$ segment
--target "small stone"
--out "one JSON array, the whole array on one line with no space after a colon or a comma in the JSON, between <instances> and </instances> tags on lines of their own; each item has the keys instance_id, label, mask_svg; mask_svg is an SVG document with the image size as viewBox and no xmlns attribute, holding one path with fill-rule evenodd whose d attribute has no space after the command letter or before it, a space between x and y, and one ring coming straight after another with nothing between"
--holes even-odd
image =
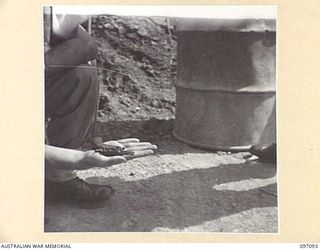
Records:
<instances>
[{"instance_id":1,"label":"small stone","mask_svg":"<svg viewBox=\"0 0 320 250\"><path fill-rule=\"evenodd\" d=\"M145 111L150 111L150 107L148 106L146 106L145 109Z\"/></svg>"},{"instance_id":2,"label":"small stone","mask_svg":"<svg viewBox=\"0 0 320 250\"><path fill-rule=\"evenodd\" d=\"M111 27L113 26L109 23L105 23L107 24L104 24L104 28L109 29L113 28Z\"/></svg>"},{"instance_id":3,"label":"small stone","mask_svg":"<svg viewBox=\"0 0 320 250\"><path fill-rule=\"evenodd\" d=\"M151 101L150 105L153 107L157 107L158 105L158 101L154 99L154 100Z\"/></svg>"},{"instance_id":4,"label":"small stone","mask_svg":"<svg viewBox=\"0 0 320 250\"><path fill-rule=\"evenodd\" d=\"M126 35L127 37L135 40L139 38L138 37L136 33L130 33Z\"/></svg>"},{"instance_id":5,"label":"small stone","mask_svg":"<svg viewBox=\"0 0 320 250\"><path fill-rule=\"evenodd\" d=\"M145 30L141 29L136 32L141 36L144 37L148 36L148 34Z\"/></svg>"},{"instance_id":6,"label":"small stone","mask_svg":"<svg viewBox=\"0 0 320 250\"><path fill-rule=\"evenodd\" d=\"M139 30L139 26L137 25L130 25L129 27L132 31L136 31Z\"/></svg>"},{"instance_id":7,"label":"small stone","mask_svg":"<svg viewBox=\"0 0 320 250\"><path fill-rule=\"evenodd\" d=\"M151 68L151 70L147 70L146 73L148 76L152 77L156 74L155 73Z\"/></svg>"},{"instance_id":8,"label":"small stone","mask_svg":"<svg viewBox=\"0 0 320 250\"><path fill-rule=\"evenodd\" d=\"M163 103L160 101L158 101L157 109L158 108L160 109L163 108Z\"/></svg>"},{"instance_id":9,"label":"small stone","mask_svg":"<svg viewBox=\"0 0 320 250\"><path fill-rule=\"evenodd\" d=\"M126 31L124 27L119 27L118 32L119 34L123 35Z\"/></svg>"}]
</instances>

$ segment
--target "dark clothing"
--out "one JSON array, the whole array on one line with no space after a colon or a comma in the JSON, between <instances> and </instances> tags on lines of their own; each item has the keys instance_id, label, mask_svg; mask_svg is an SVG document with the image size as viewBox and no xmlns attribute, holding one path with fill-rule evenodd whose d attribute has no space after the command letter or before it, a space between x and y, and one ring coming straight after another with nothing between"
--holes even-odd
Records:
<instances>
[{"instance_id":1,"label":"dark clothing","mask_svg":"<svg viewBox=\"0 0 320 250\"><path fill-rule=\"evenodd\" d=\"M76 67L68 68L62 71L60 75L46 77L45 84L45 108L46 118L50 118L47 129L47 137L50 145L68 148L79 148L85 143L94 127L98 105L99 95L99 85L96 68L92 67L88 64L83 64Z\"/></svg>"}]
</instances>

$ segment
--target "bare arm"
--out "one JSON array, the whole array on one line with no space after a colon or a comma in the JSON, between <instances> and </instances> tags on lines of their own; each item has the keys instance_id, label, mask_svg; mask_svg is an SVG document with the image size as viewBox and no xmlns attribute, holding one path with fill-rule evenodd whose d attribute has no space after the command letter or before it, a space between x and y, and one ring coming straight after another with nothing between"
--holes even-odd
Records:
<instances>
[{"instance_id":1,"label":"bare arm","mask_svg":"<svg viewBox=\"0 0 320 250\"><path fill-rule=\"evenodd\" d=\"M59 40L66 40L71 39L75 35L78 25L88 20L89 16L85 15L57 14L55 12L56 7L53 7L52 20L52 30L53 36L57 38Z\"/></svg>"},{"instance_id":2,"label":"bare arm","mask_svg":"<svg viewBox=\"0 0 320 250\"><path fill-rule=\"evenodd\" d=\"M108 167L112 165L118 164L127 161L123 156L117 156L107 157L93 151L94 150L86 151L81 151L70 149L63 148L47 145L45 145L45 166L48 170L51 169L59 169L70 170L79 169L79 170L92 168L93 167Z\"/></svg>"}]
</instances>

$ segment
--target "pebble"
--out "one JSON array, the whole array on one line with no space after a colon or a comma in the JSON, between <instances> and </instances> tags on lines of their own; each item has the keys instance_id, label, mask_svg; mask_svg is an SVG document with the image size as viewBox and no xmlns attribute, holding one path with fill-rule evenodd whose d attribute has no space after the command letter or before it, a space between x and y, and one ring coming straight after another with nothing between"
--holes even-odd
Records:
<instances>
[{"instance_id":1,"label":"pebble","mask_svg":"<svg viewBox=\"0 0 320 250\"><path fill-rule=\"evenodd\" d=\"M145 30L139 29L141 30L137 30L139 31L137 32L140 36L144 37L148 36L148 34Z\"/></svg>"},{"instance_id":2,"label":"pebble","mask_svg":"<svg viewBox=\"0 0 320 250\"><path fill-rule=\"evenodd\" d=\"M123 35L126 31L124 27L119 27L118 32L118 33L122 35L122 33Z\"/></svg>"},{"instance_id":3,"label":"pebble","mask_svg":"<svg viewBox=\"0 0 320 250\"><path fill-rule=\"evenodd\" d=\"M132 31L136 31L139 30L139 26L137 25L130 25L130 27L129 27Z\"/></svg>"},{"instance_id":4,"label":"pebble","mask_svg":"<svg viewBox=\"0 0 320 250\"><path fill-rule=\"evenodd\" d=\"M159 43L152 41L151 42L152 45L157 45Z\"/></svg>"},{"instance_id":5,"label":"pebble","mask_svg":"<svg viewBox=\"0 0 320 250\"><path fill-rule=\"evenodd\" d=\"M109 29L113 28L112 27L112 25L108 23L106 24L104 24L104 28Z\"/></svg>"},{"instance_id":6,"label":"pebble","mask_svg":"<svg viewBox=\"0 0 320 250\"><path fill-rule=\"evenodd\" d=\"M154 99L154 100L151 101L150 105L153 107L157 107L158 105L158 101Z\"/></svg>"},{"instance_id":7,"label":"pebble","mask_svg":"<svg viewBox=\"0 0 320 250\"><path fill-rule=\"evenodd\" d=\"M133 39L138 39L138 37L136 33L130 33L125 35L128 36L126 37Z\"/></svg>"}]
</instances>

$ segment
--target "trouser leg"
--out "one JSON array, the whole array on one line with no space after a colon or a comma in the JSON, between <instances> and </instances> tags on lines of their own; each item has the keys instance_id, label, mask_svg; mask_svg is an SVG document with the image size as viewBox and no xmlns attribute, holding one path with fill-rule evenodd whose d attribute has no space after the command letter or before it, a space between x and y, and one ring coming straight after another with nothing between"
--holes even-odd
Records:
<instances>
[{"instance_id":1,"label":"trouser leg","mask_svg":"<svg viewBox=\"0 0 320 250\"><path fill-rule=\"evenodd\" d=\"M47 128L47 136L49 144L55 146L67 148L80 148L87 140L94 127L98 105L99 95L99 85L95 68L88 68L88 65L81 65L63 72L65 73L57 79L46 79L45 100L45 106L46 116L51 118ZM69 180L76 177L75 171L55 170L46 171L46 178L55 182Z\"/></svg>"},{"instance_id":2,"label":"trouser leg","mask_svg":"<svg viewBox=\"0 0 320 250\"><path fill-rule=\"evenodd\" d=\"M67 71L58 79L50 79L46 80L45 103L46 116L51 118L47 130L47 135L50 145L68 148L80 148L86 141L94 126L98 106L99 96L99 85L97 77L97 73L95 68L88 68L88 66L81 65Z\"/></svg>"}]
</instances>

